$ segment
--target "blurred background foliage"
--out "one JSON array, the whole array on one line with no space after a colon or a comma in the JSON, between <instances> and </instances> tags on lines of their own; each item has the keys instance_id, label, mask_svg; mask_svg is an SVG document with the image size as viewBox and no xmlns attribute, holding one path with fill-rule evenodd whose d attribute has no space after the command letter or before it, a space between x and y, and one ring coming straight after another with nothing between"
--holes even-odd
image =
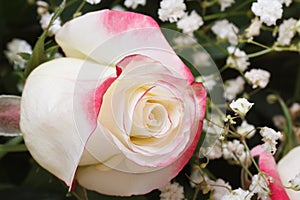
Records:
<instances>
[{"instance_id":1,"label":"blurred background foliage","mask_svg":"<svg viewBox=\"0 0 300 200\"><path fill-rule=\"evenodd\" d=\"M21 200L47 200L76 199L76 195L68 193L68 189L63 183L43 169L32 159L29 153L11 153L1 156L0 165L0 199ZM266 99L267 94L271 91L276 91L285 99L288 104L300 100L300 60L299 53L293 52L278 52L276 53L271 53L251 59L251 67L263 68L271 72L271 79L267 90L262 91L250 98L256 103L254 109L249 113L248 120L252 122L255 126L266 125L272 127L273 125L271 120L274 115L282 113L279 105L268 106ZM0 94L6 94L21 95L17 87L19 80L19 73L15 71L6 58L3 52L6 48L6 44L14 38L20 38L26 40L33 46L42 32L40 26L35 3L31 0L0 0ZM239 186L240 172L240 167L229 165L223 160L219 159L208 164L208 168L216 177L220 177L227 181L230 181L233 188ZM238 25L240 29L244 29L249 25L250 21L249 15L251 15L249 8L252 1L237 0L237 5L242 3L250 5L236 11L235 5L225 11L228 15L219 16L215 19L221 19L225 18ZM200 43L211 55L216 64L221 67L225 64L227 55L217 47L216 40L209 36L210 32L205 30L204 34L195 34ZM159 7L159 0L148 0L146 6L142 7L140 6L134 11L152 16L162 27L167 28L176 29L176 25L161 22L158 18L157 11ZM181 173L175 178L179 183L184 186L185 194L187 199L192 199L195 190L189 186L189 181L186 175L189 175L191 166L187 165ZM119 0L103 0L100 4L94 6L87 4L84 6L83 13L90 11L113 7L118 4L123 5L123 1ZM63 22L70 20L78 6L81 4L81 0L67 0L68 7L63 12L61 17ZM284 18L299 16L300 4L299 2L284 10ZM261 35L257 38L257 41L267 45L272 45L274 39L269 32L263 31ZM128 198L123 199L145 200L148 199L158 199L159 191L154 191L148 195ZM188 10L195 10L201 13L200 1L194 1L190 0L186 2ZM97 194L93 192L88 192L89 199L119 199L116 197L109 197ZM236 77L237 72L233 70L227 70L222 76L225 80L229 78ZM248 53L254 52L258 50L254 45L247 45L242 48ZM206 11L210 14L220 13L219 7L214 7ZM58 0L49 0L50 6L58 6L61 2ZM7 138L0 138L0 143L5 143ZM209 20L204 23L208 24L214 22ZM197 199L204 199L200 195ZM79 190L78 195L83 195ZM259 140L258 137L255 142Z\"/></svg>"}]
</instances>

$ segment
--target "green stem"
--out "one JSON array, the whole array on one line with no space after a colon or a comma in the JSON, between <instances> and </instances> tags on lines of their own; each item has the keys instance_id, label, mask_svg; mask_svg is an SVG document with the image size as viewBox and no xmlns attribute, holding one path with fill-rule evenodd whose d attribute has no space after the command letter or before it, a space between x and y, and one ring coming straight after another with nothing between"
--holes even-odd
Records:
<instances>
[{"instance_id":1,"label":"green stem","mask_svg":"<svg viewBox=\"0 0 300 200\"><path fill-rule=\"evenodd\" d=\"M248 58L258 57L259 56L272 52L273 50L269 48L270 49L265 49L261 51L250 54L247 55Z\"/></svg>"},{"instance_id":2,"label":"green stem","mask_svg":"<svg viewBox=\"0 0 300 200\"><path fill-rule=\"evenodd\" d=\"M23 141L23 137L21 136L17 136L19 137L16 137L10 140L4 144L0 145L0 159L4 157L8 152L20 152L27 151L27 149L25 145L21 144L18 143L21 143Z\"/></svg>"},{"instance_id":3,"label":"green stem","mask_svg":"<svg viewBox=\"0 0 300 200\"><path fill-rule=\"evenodd\" d=\"M81 10L84 6L86 2L87 1L83 0L81 4L79 6L75 12L73 16L73 18L75 18L81 15L81 11L80 13Z\"/></svg>"},{"instance_id":4,"label":"green stem","mask_svg":"<svg viewBox=\"0 0 300 200\"><path fill-rule=\"evenodd\" d=\"M206 21L209 20L211 20L221 18L226 18L230 16L232 16L245 15L245 12L233 12L229 13L218 13L216 14L208 15L202 18Z\"/></svg>"}]
</instances>

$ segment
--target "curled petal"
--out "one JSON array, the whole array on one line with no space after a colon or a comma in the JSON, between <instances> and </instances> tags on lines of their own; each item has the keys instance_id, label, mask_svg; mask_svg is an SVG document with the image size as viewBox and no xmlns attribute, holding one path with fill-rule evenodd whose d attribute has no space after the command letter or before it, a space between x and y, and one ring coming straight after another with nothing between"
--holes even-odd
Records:
<instances>
[{"instance_id":1,"label":"curled petal","mask_svg":"<svg viewBox=\"0 0 300 200\"><path fill-rule=\"evenodd\" d=\"M101 105L101 101L107 87L112 80L115 73L112 68L103 66L87 61L71 58L61 58L43 64L34 70L27 79L23 93L21 103L21 119L20 124L25 142L34 159L43 167L64 181L67 185L71 185L78 164L88 138L97 126L97 116Z\"/></svg>"},{"instance_id":2,"label":"curled petal","mask_svg":"<svg viewBox=\"0 0 300 200\"><path fill-rule=\"evenodd\" d=\"M287 154L279 161L277 166L278 172L282 181L283 185L288 186L290 180L294 179L297 174L300 173L300 156L299 158L300 152L300 146L293 148L288 154ZM291 189L287 189L286 191L290 199L291 200L299 200L300 198L300 191L295 191Z\"/></svg>"},{"instance_id":3,"label":"curled petal","mask_svg":"<svg viewBox=\"0 0 300 200\"><path fill-rule=\"evenodd\" d=\"M251 155L255 157L259 157L259 166L260 170L270 176L275 180L273 181L269 181L270 188L271 192L270 197L272 200L276 200L280 199L283 200L289 200L289 198L282 184L281 179L279 175L277 170L277 166L274 158L271 154L267 154L260 145L255 147L251 150Z\"/></svg>"}]
</instances>

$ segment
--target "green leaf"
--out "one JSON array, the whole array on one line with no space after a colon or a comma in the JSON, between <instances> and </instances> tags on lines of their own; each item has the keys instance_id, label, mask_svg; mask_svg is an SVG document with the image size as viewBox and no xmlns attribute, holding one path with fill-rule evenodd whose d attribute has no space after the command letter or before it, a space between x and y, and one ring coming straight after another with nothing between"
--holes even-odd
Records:
<instances>
[{"instance_id":1,"label":"green leaf","mask_svg":"<svg viewBox=\"0 0 300 200\"><path fill-rule=\"evenodd\" d=\"M30 58L31 54L22 52L18 53L18 55L20 55L24 60L28 61Z\"/></svg>"},{"instance_id":2,"label":"green leaf","mask_svg":"<svg viewBox=\"0 0 300 200\"><path fill-rule=\"evenodd\" d=\"M65 0L63 0L63 1L54 13L54 14L50 21L49 25L45 31L41 35L36 43L31 56L26 66L24 74L27 78L31 72L37 67L41 64L49 60L46 55L45 48L45 40L47 36L48 32L48 30L52 25L55 20L60 16L63 11L65 7Z\"/></svg>"}]
</instances>

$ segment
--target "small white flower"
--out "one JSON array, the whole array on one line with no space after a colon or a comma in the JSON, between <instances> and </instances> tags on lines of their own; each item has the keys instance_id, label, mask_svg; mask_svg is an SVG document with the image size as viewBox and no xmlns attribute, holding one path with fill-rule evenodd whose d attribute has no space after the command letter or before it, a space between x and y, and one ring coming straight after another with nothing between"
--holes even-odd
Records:
<instances>
[{"instance_id":1,"label":"small white flower","mask_svg":"<svg viewBox=\"0 0 300 200\"><path fill-rule=\"evenodd\" d=\"M221 199L224 200L251 200L251 197L254 195L248 191L244 190L240 188L237 189L233 190L230 194L226 195Z\"/></svg>"},{"instance_id":2,"label":"small white flower","mask_svg":"<svg viewBox=\"0 0 300 200\"><path fill-rule=\"evenodd\" d=\"M278 0L282 3L280 4L285 4L288 8L292 2L292 0Z\"/></svg>"},{"instance_id":3,"label":"small white flower","mask_svg":"<svg viewBox=\"0 0 300 200\"><path fill-rule=\"evenodd\" d=\"M112 7L112 10L121 11L125 11L125 8L119 5L116 5Z\"/></svg>"},{"instance_id":4,"label":"small white flower","mask_svg":"<svg viewBox=\"0 0 300 200\"><path fill-rule=\"evenodd\" d=\"M300 104L298 103L293 103L291 107L289 109L290 113L293 118L297 117L300 113Z\"/></svg>"},{"instance_id":5,"label":"small white flower","mask_svg":"<svg viewBox=\"0 0 300 200\"><path fill-rule=\"evenodd\" d=\"M199 76L195 78L195 81L198 82L202 82L207 90L209 90L209 91L213 89L213 87L217 84L215 75L213 74L205 76Z\"/></svg>"},{"instance_id":6,"label":"small white flower","mask_svg":"<svg viewBox=\"0 0 300 200\"><path fill-rule=\"evenodd\" d=\"M47 12L41 15L40 23L43 30L47 29L47 27L48 27L52 17L53 17L54 13L51 13ZM51 27L49 28L48 33L51 36L56 34L61 27L61 21L59 17L53 22L53 23Z\"/></svg>"},{"instance_id":7,"label":"small white flower","mask_svg":"<svg viewBox=\"0 0 300 200\"><path fill-rule=\"evenodd\" d=\"M289 183L290 183L292 188L297 191L300 191L300 173L299 173L295 176L296 177L289 181Z\"/></svg>"},{"instance_id":8,"label":"small white flower","mask_svg":"<svg viewBox=\"0 0 300 200\"><path fill-rule=\"evenodd\" d=\"M222 179L218 178L220 179L218 179L214 182L211 181L212 186L211 187L213 188L213 192L211 194L211 198L215 200L222 200L224 196L229 195L230 193L231 186Z\"/></svg>"},{"instance_id":9,"label":"small white flower","mask_svg":"<svg viewBox=\"0 0 300 200\"><path fill-rule=\"evenodd\" d=\"M197 44L197 42L195 38L193 36L184 34L185 35L182 35L178 37L174 38L174 40L173 40L176 46L182 48L186 48L186 47L190 48L191 45Z\"/></svg>"},{"instance_id":10,"label":"small white flower","mask_svg":"<svg viewBox=\"0 0 300 200\"><path fill-rule=\"evenodd\" d=\"M279 131L277 132L271 128L265 127L263 127L260 131L261 136L263 137L262 140L262 141L266 142L262 145L262 148L269 154L273 154L275 153L277 149L276 148L277 141L275 141L279 139L283 136L282 135Z\"/></svg>"},{"instance_id":11,"label":"small white flower","mask_svg":"<svg viewBox=\"0 0 300 200\"><path fill-rule=\"evenodd\" d=\"M203 25L203 21L201 17L201 16L198 15L196 11L193 11L189 14L191 15L186 15L181 19L177 22L177 28L182 29L183 31L183 33L190 34L194 32L195 30L199 29L199 27Z\"/></svg>"},{"instance_id":12,"label":"small white flower","mask_svg":"<svg viewBox=\"0 0 300 200\"><path fill-rule=\"evenodd\" d=\"M228 7L230 7L234 2L235 4L235 0L218 0L221 6L221 11L223 11Z\"/></svg>"},{"instance_id":13,"label":"small white flower","mask_svg":"<svg viewBox=\"0 0 300 200\"><path fill-rule=\"evenodd\" d=\"M223 155L224 159L228 159L236 161L237 163L242 162L244 163L248 158L249 160L249 156L246 152L244 146L239 140L236 139L232 141L228 141L227 143L223 143L222 150L223 148Z\"/></svg>"},{"instance_id":14,"label":"small white flower","mask_svg":"<svg viewBox=\"0 0 300 200\"><path fill-rule=\"evenodd\" d=\"M49 4L47 2L43 1L38 1L36 2L37 8L37 12L40 16L41 15L47 12L49 7Z\"/></svg>"},{"instance_id":15,"label":"small white flower","mask_svg":"<svg viewBox=\"0 0 300 200\"><path fill-rule=\"evenodd\" d=\"M222 146L220 141L218 140L217 140L214 145L210 148L209 149L207 153L206 152L205 157L209 159L210 160L212 160L217 159L222 157Z\"/></svg>"},{"instance_id":16,"label":"small white flower","mask_svg":"<svg viewBox=\"0 0 300 200\"><path fill-rule=\"evenodd\" d=\"M266 87L269 81L270 77L270 73L268 71L260 69L251 69L251 70L245 73L245 77L252 86L253 89L258 88L256 87L264 88Z\"/></svg>"},{"instance_id":17,"label":"small white flower","mask_svg":"<svg viewBox=\"0 0 300 200\"><path fill-rule=\"evenodd\" d=\"M227 59L227 64L231 67L235 68L243 72L244 71L245 71L250 64L248 61L248 58L245 52L236 47L231 46L227 48L227 50L230 55Z\"/></svg>"},{"instance_id":18,"label":"small white flower","mask_svg":"<svg viewBox=\"0 0 300 200\"><path fill-rule=\"evenodd\" d=\"M183 200L184 198L184 190L182 186L181 186L176 182L172 183L168 183L168 184L159 190L161 191L160 198L162 200Z\"/></svg>"},{"instance_id":19,"label":"small white flower","mask_svg":"<svg viewBox=\"0 0 300 200\"><path fill-rule=\"evenodd\" d=\"M19 55L17 54L22 53L27 53L31 54L32 53L32 49L30 45L25 40L14 38L11 42L7 43L7 49L4 53L11 64L14 64L14 67L19 67L22 69L26 68L25 67L26 61Z\"/></svg>"},{"instance_id":20,"label":"small white flower","mask_svg":"<svg viewBox=\"0 0 300 200\"><path fill-rule=\"evenodd\" d=\"M231 105L229 105L232 110L237 114L241 116L245 116L248 111L249 111L254 104L255 103L250 103L247 99L243 98L240 98L235 101L234 99L230 104Z\"/></svg>"},{"instance_id":21,"label":"small white flower","mask_svg":"<svg viewBox=\"0 0 300 200\"><path fill-rule=\"evenodd\" d=\"M279 27L279 35L277 39L277 41L280 45L284 46L285 45L289 45L291 43L291 39L295 36L296 30L297 20L291 18L287 20L284 20L282 24Z\"/></svg>"},{"instance_id":22,"label":"small white flower","mask_svg":"<svg viewBox=\"0 0 300 200\"><path fill-rule=\"evenodd\" d=\"M213 33L217 35L220 38L224 40L227 39L231 45L237 45L238 43L238 37L237 35L239 30L238 29L234 24L228 22L228 20L224 19L225 20L220 20L215 23L212 27L211 29Z\"/></svg>"},{"instance_id":23,"label":"small white flower","mask_svg":"<svg viewBox=\"0 0 300 200\"><path fill-rule=\"evenodd\" d=\"M250 186L249 185L249 189L253 194L257 194L258 195L258 199L265 200L269 200L269 195L271 191L270 190L267 178L264 174L260 173L255 175L252 178L252 182Z\"/></svg>"},{"instance_id":24,"label":"small white flower","mask_svg":"<svg viewBox=\"0 0 300 200\"><path fill-rule=\"evenodd\" d=\"M244 89L244 85L245 83L244 79L240 76L239 76L235 79L230 79L226 81L225 81L224 85L225 85L224 97L228 100L230 100L234 99L237 95L237 94L241 93Z\"/></svg>"},{"instance_id":25,"label":"small white flower","mask_svg":"<svg viewBox=\"0 0 300 200\"><path fill-rule=\"evenodd\" d=\"M124 5L128 8L136 9L138 6L139 5L145 6L146 4L146 0L125 0Z\"/></svg>"},{"instance_id":26,"label":"small white flower","mask_svg":"<svg viewBox=\"0 0 300 200\"><path fill-rule=\"evenodd\" d=\"M275 115L272 119L273 122L276 127L281 130L283 129L286 123L286 121L284 117L285 116L279 115Z\"/></svg>"},{"instance_id":27,"label":"small white flower","mask_svg":"<svg viewBox=\"0 0 300 200\"><path fill-rule=\"evenodd\" d=\"M162 0L160 3L160 8L158 11L159 19L161 19L163 21L170 21L171 23L176 22L185 15L186 5L185 6L184 0Z\"/></svg>"},{"instance_id":28,"label":"small white flower","mask_svg":"<svg viewBox=\"0 0 300 200\"><path fill-rule=\"evenodd\" d=\"M276 20L281 18L282 16L283 11L282 8L282 4L277 0L257 0L257 2L254 2L252 5L251 9L252 11L255 15L260 17L260 21L265 23L267 26L276 25Z\"/></svg>"},{"instance_id":29,"label":"small white flower","mask_svg":"<svg viewBox=\"0 0 300 200\"><path fill-rule=\"evenodd\" d=\"M191 173L190 178L190 184L192 188L193 186L193 188L197 185L195 184L199 184L205 180L206 181L210 179L204 174L204 173L199 166L194 166Z\"/></svg>"},{"instance_id":30,"label":"small white flower","mask_svg":"<svg viewBox=\"0 0 300 200\"><path fill-rule=\"evenodd\" d=\"M253 136L255 133L255 127L253 125L249 124L248 124L246 120L244 120L241 125L242 126L237 127L237 133L243 136L245 136L248 138L254 137Z\"/></svg>"},{"instance_id":31,"label":"small white flower","mask_svg":"<svg viewBox=\"0 0 300 200\"><path fill-rule=\"evenodd\" d=\"M199 51L195 52L192 56L193 61L193 65L199 67L208 67L212 65L212 63L208 54L209 53Z\"/></svg>"},{"instance_id":32,"label":"small white flower","mask_svg":"<svg viewBox=\"0 0 300 200\"><path fill-rule=\"evenodd\" d=\"M100 0L84 0L90 4L95 5L93 4L98 4L102 1Z\"/></svg>"},{"instance_id":33,"label":"small white flower","mask_svg":"<svg viewBox=\"0 0 300 200\"><path fill-rule=\"evenodd\" d=\"M260 33L260 29L262 25L262 23L257 17L251 20L251 24L246 30L246 37L247 37L250 38L248 37L258 36Z\"/></svg>"}]
</instances>

